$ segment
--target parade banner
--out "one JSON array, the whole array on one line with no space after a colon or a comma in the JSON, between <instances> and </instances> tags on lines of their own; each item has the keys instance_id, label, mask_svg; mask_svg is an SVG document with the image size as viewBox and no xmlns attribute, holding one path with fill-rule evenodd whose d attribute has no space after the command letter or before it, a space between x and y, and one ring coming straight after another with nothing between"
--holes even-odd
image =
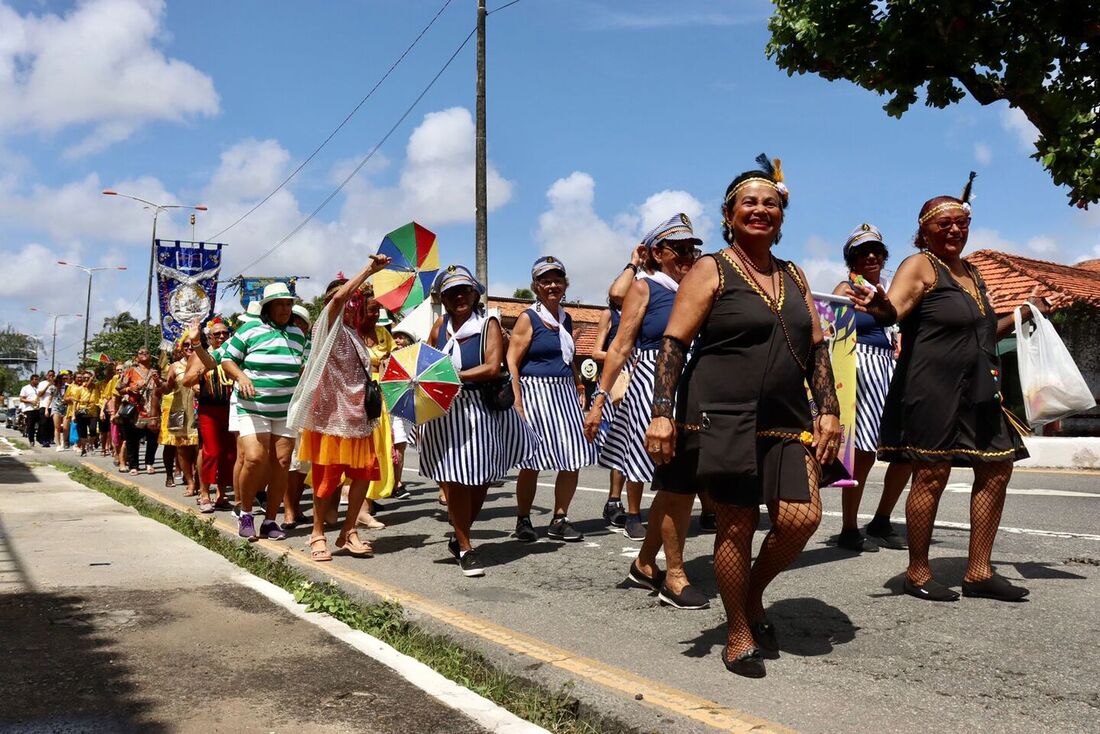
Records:
<instances>
[{"instance_id":1,"label":"parade banner","mask_svg":"<svg viewBox=\"0 0 1100 734\"><path fill-rule=\"evenodd\" d=\"M854 474L856 412L856 339L855 312L847 298L826 294L813 293L815 307L829 351L837 394L841 410L840 418L842 434L838 457L850 475ZM854 480L837 481L833 486L854 486ZM817 416L817 408L811 397L812 415Z\"/></svg>"},{"instance_id":2,"label":"parade banner","mask_svg":"<svg viewBox=\"0 0 1100 734\"><path fill-rule=\"evenodd\" d=\"M233 281L231 285L235 285L240 290L240 301L243 309L247 309L250 302L261 300L263 290L267 285L277 282L285 283L292 294L296 296L296 282L300 276L247 277L241 276Z\"/></svg>"},{"instance_id":3,"label":"parade banner","mask_svg":"<svg viewBox=\"0 0 1100 734\"><path fill-rule=\"evenodd\" d=\"M162 335L161 349L170 349L195 317L205 321L212 314L216 298L218 277L221 265L221 244L162 240L157 239L155 243L156 267Z\"/></svg>"}]
</instances>

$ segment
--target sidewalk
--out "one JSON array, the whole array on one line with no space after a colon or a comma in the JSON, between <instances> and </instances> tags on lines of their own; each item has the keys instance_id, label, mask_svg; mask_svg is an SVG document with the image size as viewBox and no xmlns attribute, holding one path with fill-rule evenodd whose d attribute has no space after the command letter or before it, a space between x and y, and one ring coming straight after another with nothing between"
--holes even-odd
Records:
<instances>
[{"instance_id":1,"label":"sidewalk","mask_svg":"<svg viewBox=\"0 0 1100 734\"><path fill-rule=\"evenodd\" d=\"M305 613L278 602L281 592L175 532L75 482L52 467L30 467L10 456L0 456L0 621L1 689L0 732L25 732L393 732L482 733L490 730L424 692L400 675L304 619ZM497 709L502 715L494 731L544 731ZM320 618L328 628L344 627L323 615L307 615ZM345 640L362 634L343 628Z\"/></svg>"}]
</instances>

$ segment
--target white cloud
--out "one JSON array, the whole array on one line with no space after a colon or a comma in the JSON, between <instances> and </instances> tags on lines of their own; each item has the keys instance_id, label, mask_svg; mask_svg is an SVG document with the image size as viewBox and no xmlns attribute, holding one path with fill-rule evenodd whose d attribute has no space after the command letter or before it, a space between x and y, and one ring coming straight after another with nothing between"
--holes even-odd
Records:
<instances>
[{"instance_id":1,"label":"white cloud","mask_svg":"<svg viewBox=\"0 0 1100 734\"><path fill-rule=\"evenodd\" d=\"M394 228L414 219L428 227L473 221L475 217L474 197L475 177L475 127L470 111L460 106L428 114L410 136L397 185L390 187L374 186L365 173L369 166L345 188L346 198L340 217L347 226L354 242L374 245L380 236ZM490 160L487 166L487 208L491 213L511 200L514 183L502 176Z\"/></svg>"},{"instance_id":2,"label":"white cloud","mask_svg":"<svg viewBox=\"0 0 1100 734\"><path fill-rule=\"evenodd\" d=\"M829 258L817 257L813 257L797 262L803 270L812 290L817 293L831 293L833 289L838 283L847 279L848 270L843 261Z\"/></svg>"},{"instance_id":3,"label":"white cloud","mask_svg":"<svg viewBox=\"0 0 1100 734\"><path fill-rule=\"evenodd\" d=\"M164 0L87 0L65 14L22 15L0 3L0 134L52 133L65 128L92 126L85 139L65 151L69 158L96 152L126 138L145 123L161 120L181 121L198 116L213 116L219 111L219 99L211 78L189 64L166 56L157 46L163 38Z\"/></svg>"},{"instance_id":4,"label":"white cloud","mask_svg":"<svg viewBox=\"0 0 1100 734\"><path fill-rule=\"evenodd\" d=\"M258 199L268 194L285 178L287 164L291 155L273 139L261 140L247 139L236 144L221 154L219 166L205 192L205 197L209 200L229 199L236 200L253 198Z\"/></svg>"},{"instance_id":5,"label":"white cloud","mask_svg":"<svg viewBox=\"0 0 1100 734\"><path fill-rule=\"evenodd\" d=\"M676 3L675 12L668 12L668 3L652 0L642 1L636 0L631 3L615 3L613 7L594 4L588 8L592 25L597 28L644 30L671 28L728 26L762 22L770 16L770 6L760 0L727 0L723 2L691 0ZM630 10L624 10L623 5L629 5Z\"/></svg>"},{"instance_id":6,"label":"white cloud","mask_svg":"<svg viewBox=\"0 0 1100 734\"><path fill-rule=\"evenodd\" d=\"M1030 152L1032 151L1039 137L1039 131L1028 119L1025 113L1018 108L1005 108L1002 112L1001 121L1004 128L1016 136L1022 148Z\"/></svg>"},{"instance_id":7,"label":"white cloud","mask_svg":"<svg viewBox=\"0 0 1100 734\"><path fill-rule=\"evenodd\" d=\"M1038 236L1030 238L1026 244L1028 250L1044 259L1050 259L1056 256L1060 249L1058 242L1052 238L1047 236Z\"/></svg>"},{"instance_id":8,"label":"white cloud","mask_svg":"<svg viewBox=\"0 0 1100 734\"><path fill-rule=\"evenodd\" d=\"M974 155L975 159L980 165L989 166L993 159L993 152L991 147L987 143L979 142L974 145Z\"/></svg>"},{"instance_id":9,"label":"white cloud","mask_svg":"<svg viewBox=\"0 0 1100 734\"><path fill-rule=\"evenodd\" d=\"M603 302L608 285L628 257L631 249L650 228L679 212L687 213L693 220L697 234L704 238L712 225L703 215L703 204L684 191L662 191L648 197L643 204L614 216L610 224L595 212L595 181L589 174L577 171L553 183L547 193L550 208L540 215L536 236L541 252L561 258L569 271L571 284L569 297L595 303Z\"/></svg>"}]
</instances>

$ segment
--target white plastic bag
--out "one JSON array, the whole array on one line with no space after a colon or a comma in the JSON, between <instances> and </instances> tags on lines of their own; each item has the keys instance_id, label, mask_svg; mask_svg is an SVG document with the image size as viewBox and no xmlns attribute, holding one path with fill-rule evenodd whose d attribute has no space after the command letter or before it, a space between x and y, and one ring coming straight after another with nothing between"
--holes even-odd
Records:
<instances>
[{"instance_id":1,"label":"white plastic bag","mask_svg":"<svg viewBox=\"0 0 1100 734\"><path fill-rule=\"evenodd\" d=\"M1096 403L1091 391L1061 339L1048 319L1035 308L1031 308L1032 322L1022 322L1022 310L1019 306L1014 312L1019 370L1027 420L1032 425L1043 425L1065 417L1091 409Z\"/></svg>"}]
</instances>

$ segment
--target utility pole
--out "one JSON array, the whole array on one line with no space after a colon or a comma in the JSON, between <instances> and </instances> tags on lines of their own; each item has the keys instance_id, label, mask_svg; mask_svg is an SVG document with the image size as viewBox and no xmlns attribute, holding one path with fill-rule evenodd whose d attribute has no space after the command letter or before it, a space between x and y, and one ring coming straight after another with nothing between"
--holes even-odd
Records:
<instances>
[{"instance_id":1,"label":"utility pole","mask_svg":"<svg viewBox=\"0 0 1100 734\"><path fill-rule=\"evenodd\" d=\"M476 275L484 286L488 289L487 232L486 146L486 101L485 97L486 77L486 62L485 58L486 40L486 7L485 0L478 0L477 35L476 129L475 178L476 238Z\"/></svg>"}]
</instances>

